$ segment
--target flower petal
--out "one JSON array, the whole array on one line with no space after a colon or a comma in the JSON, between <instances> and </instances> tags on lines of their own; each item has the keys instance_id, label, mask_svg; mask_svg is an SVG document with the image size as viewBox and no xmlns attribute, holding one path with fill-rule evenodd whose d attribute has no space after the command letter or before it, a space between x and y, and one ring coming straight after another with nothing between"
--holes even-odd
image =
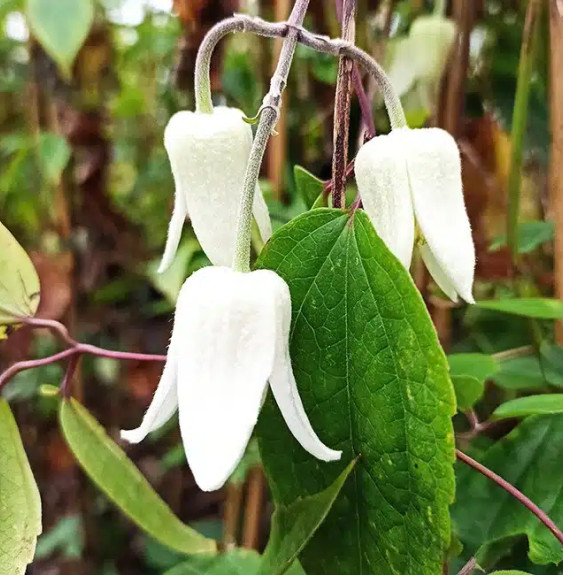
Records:
<instances>
[{"instance_id":1,"label":"flower petal","mask_svg":"<svg viewBox=\"0 0 563 575\"><path fill-rule=\"evenodd\" d=\"M449 283L462 298L468 302L473 303L472 291L475 263L475 252L469 219L465 207L461 174L461 164L459 152L456 142L446 131L435 128L414 130L403 129L395 131L400 132L407 160L413 202L416 220L435 262L434 272L438 266L442 272L440 279L429 269L439 285L444 285L444 278L448 279Z\"/></svg>"},{"instance_id":2,"label":"flower petal","mask_svg":"<svg viewBox=\"0 0 563 575\"><path fill-rule=\"evenodd\" d=\"M459 298L455 288L449 279L442 270L428 246L426 244L420 247L420 252L423 260L430 274L440 289L454 302L458 302Z\"/></svg>"},{"instance_id":3,"label":"flower petal","mask_svg":"<svg viewBox=\"0 0 563 575\"><path fill-rule=\"evenodd\" d=\"M187 214L187 209L183 192L177 187L175 194L175 201L173 213L169 225L167 240L164 252L160 265L158 269L158 273L163 273L170 267L176 254L181 237L183 227Z\"/></svg>"},{"instance_id":4,"label":"flower petal","mask_svg":"<svg viewBox=\"0 0 563 575\"><path fill-rule=\"evenodd\" d=\"M268 379L274 360L275 336L275 309L273 295L261 279L261 272L239 273L229 268L211 267L196 272L185 283L178 300L176 316L180 339L185 352L180 359L178 387L180 426L188 463L200 488L208 492L220 488L232 473L242 457L257 420Z\"/></svg>"},{"instance_id":5,"label":"flower petal","mask_svg":"<svg viewBox=\"0 0 563 575\"><path fill-rule=\"evenodd\" d=\"M174 327L165 365L160 381L156 390L152 401L139 428L132 430L121 430L121 438L131 443L139 443L151 432L156 430L166 423L175 412L178 406L177 385L177 369L178 337L175 332Z\"/></svg>"},{"instance_id":6,"label":"flower petal","mask_svg":"<svg viewBox=\"0 0 563 575\"><path fill-rule=\"evenodd\" d=\"M270 379L270 387L282 414L291 432L304 449L317 458L324 461L332 461L341 459L342 452L333 450L327 447L319 438L312 427L301 400L293 372L289 351L289 336L291 320L291 302L289 288L282 278L273 272L265 270L263 272L270 274L271 282L276 294L277 322L275 359Z\"/></svg>"},{"instance_id":7,"label":"flower petal","mask_svg":"<svg viewBox=\"0 0 563 575\"><path fill-rule=\"evenodd\" d=\"M415 226L407 170L401 138L394 131L387 135L374 138L361 147L356 159L355 166L356 179L364 208L371 220L377 233L396 257L400 260L404 267L408 269L411 264L414 240Z\"/></svg>"},{"instance_id":8,"label":"flower petal","mask_svg":"<svg viewBox=\"0 0 563 575\"><path fill-rule=\"evenodd\" d=\"M243 121L243 113L237 109L217 106L211 114L207 114L185 111L177 113L171 119L165 131L165 143L174 176L177 191L183 193L187 209L196 235L203 249L214 265L228 266L232 264L235 250L238 217L244 179L252 143L252 128ZM261 231L268 236L264 222L266 217L262 203L258 220L261 224ZM255 202L260 202L261 193Z\"/></svg>"}]
</instances>

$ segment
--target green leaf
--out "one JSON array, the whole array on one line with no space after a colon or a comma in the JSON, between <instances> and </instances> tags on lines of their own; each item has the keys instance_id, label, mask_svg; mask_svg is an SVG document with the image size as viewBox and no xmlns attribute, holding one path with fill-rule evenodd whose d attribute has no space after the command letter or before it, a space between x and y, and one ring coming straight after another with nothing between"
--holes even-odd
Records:
<instances>
[{"instance_id":1,"label":"green leaf","mask_svg":"<svg viewBox=\"0 0 563 575\"><path fill-rule=\"evenodd\" d=\"M60 414L60 423L65 438L79 463L89 477L115 504L139 526L161 543L185 554L211 552L216 549L215 541L207 539L181 522L158 495L126 455L108 436L98 423L80 403L72 399L61 402Z\"/></svg>"},{"instance_id":2,"label":"green leaf","mask_svg":"<svg viewBox=\"0 0 563 575\"><path fill-rule=\"evenodd\" d=\"M0 222L0 339L2 339L6 332L5 326L18 324L18 317L30 317L34 315L39 304L39 294L40 290L39 279L33 264L25 251L6 228Z\"/></svg>"},{"instance_id":3,"label":"green leaf","mask_svg":"<svg viewBox=\"0 0 563 575\"><path fill-rule=\"evenodd\" d=\"M558 373L563 374L563 347L545 342L543 342L540 348L540 354L546 369L550 369Z\"/></svg>"},{"instance_id":4,"label":"green leaf","mask_svg":"<svg viewBox=\"0 0 563 575\"><path fill-rule=\"evenodd\" d=\"M65 76L70 76L73 63L88 34L94 18L94 0L27 0L26 9L27 18L32 32L45 50L60 67Z\"/></svg>"},{"instance_id":5,"label":"green leaf","mask_svg":"<svg viewBox=\"0 0 563 575\"><path fill-rule=\"evenodd\" d=\"M39 137L37 149L37 154L40 168L47 182L54 185L59 183L63 171L66 167L71 157L71 149L64 137L53 133L42 133Z\"/></svg>"},{"instance_id":6,"label":"green leaf","mask_svg":"<svg viewBox=\"0 0 563 575\"><path fill-rule=\"evenodd\" d=\"M308 209L312 209L315 204L324 191L324 183L318 178L299 165L294 166L294 177L297 190L303 199Z\"/></svg>"},{"instance_id":7,"label":"green leaf","mask_svg":"<svg viewBox=\"0 0 563 575\"><path fill-rule=\"evenodd\" d=\"M28 564L33 560L37 538L41 532L41 502L39 492L22 444L17 425L8 404L0 398L0 573L7 575L24 575Z\"/></svg>"},{"instance_id":8,"label":"green leaf","mask_svg":"<svg viewBox=\"0 0 563 575\"><path fill-rule=\"evenodd\" d=\"M463 353L448 355L448 361L450 368L450 372L452 376L471 376L483 382L490 376L499 369L498 363L493 356L479 353Z\"/></svg>"},{"instance_id":9,"label":"green leaf","mask_svg":"<svg viewBox=\"0 0 563 575\"><path fill-rule=\"evenodd\" d=\"M506 389L524 390L531 389L544 388L550 385L563 387L563 372L556 371L546 362L542 363L536 355L515 358L501 362L499 371L495 372L491 377L497 385Z\"/></svg>"},{"instance_id":10,"label":"green leaf","mask_svg":"<svg viewBox=\"0 0 563 575\"><path fill-rule=\"evenodd\" d=\"M462 411L470 410L481 398L484 392L484 382L472 376L462 375L457 376L452 375L452 382L454 386L458 409Z\"/></svg>"},{"instance_id":11,"label":"green leaf","mask_svg":"<svg viewBox=\"0 0 563 575\"><path fill-rule=\"evenodd\" d=\"M58 551L65 558L80 558L84 548L84 536L81 517L76 515L63 517L47 532L40 537L37 543L36 554L36 559L44 559Z\"/></svg>"},{"instance_id":12,"label":"green leaf","mask_svg":"<svg viewBox=\"0 0 563 575\"><path fill-rule=\"evenodd\" d=\"M470 467L459 468L456 502L452 508L452 514L457 528L457 532L464 545L466 553L473 554L482 545L518 535L527 535L529 542L529 557L536 564L558 563L563 560L563 547L550 531L531 512L512 496L490 480ZM560 471L563 458L563 415L549 415L528 417L510 433L490 448L481 459L482 464L494 471L525 494L559 525L563 524L563 476Z\"/></svg>"},{"instance_id":13,"label":"green leaf","mask_svg":"<svg viewBox=\"0 0 563 575\"><path fill-rule=\"evenodd\" d=\"M554 225L552 221L529 221L518 224L518 249L519 253L524 254L530 253L545 243L553 241L554 235ZM494 252L507 245L507 239L505 234L494 239L488 251Z\"/></svg>"},{"instance_id":14,"label":"green leaf","mask_svg":"<svg viewBox=\"0 0 563 575\"><path fill-rule=\"evenodd\" d=\"M504 570L500 571L495 571L490 574L491 575L532 575L530 574L522 571L516 570Z\"/></svg>"},{"instance_id":15,"label":"green leaf","mask_svg":"<svg viewBox=\"0 0 563 575\"><path fill-rule=\"evenodd\" d=\"M538 395L523 397L508 401L499 406L493 413L493 417L499 419L517 417L524 417L532 415L550 414L563 413L563 394L546 394L542 395Z\"/></svg>"},{"instance_id":16,"label":"green leaf","mask_svg":"<svg viewBox=\"0 0 563 575\"><path fill-rule=\"evenodd\" d=\"M536 297L530 298L519 298L476 302L476 307L494 311L538 319L563 319L563 301L553 299Z\"/></svg>"},{"instance_id":17,"label":"green leaf","mask_svg":"<svg viewBox=\"0 0 563 575\"><path fill-rule=\"evenodd\" d=\"M253 551L242 549L235 549L217 556L194 556L187 561L166 572L166 575L256 575L260 567L261 561L260 555ZM290 575L305 575L304 571L296 561L291 569L287 572Z\"/></svg>"},{"instance_id":18,"label":"green leaf","mask_svg":"<svg viewBox=\"0 0 563 575\"><path fill-rule=\"evenodd\" d=\"M317 494L297 500L288 506L281 505L276 508L272 518L272 525L269 543L265 551L258 575L284 575L327 516L348 477L356 464L356 460L353 460L338 477L334 483L325 490Z\"/></svg>"},{"instance_id":19,"label":"green leaf","mask_svg":"<svg viewBox=\"0 0 563 575\"><path fill-rule=\"evenodd\" d=\"M262 253L257 267L275 270L290 286L293 310L290 350L299 392L313 427L328 447L343 450L342 462L325 463L312 458L293 439L271 395L265 402L257 428L262 457L276 504L287 505L329 487L350 460L361 454L359 461L325 521L300 556L307 575L361 573L383 575L435 575L439 570L450 540L448 507L454 494L453 471L454 447L451 417L455 411L454 396L445 359L426 309L408 273L379 239L364 211L357 211L353 218L339 210L317 209L300 216L276 232Z\"/></svg>"}]
</instances>

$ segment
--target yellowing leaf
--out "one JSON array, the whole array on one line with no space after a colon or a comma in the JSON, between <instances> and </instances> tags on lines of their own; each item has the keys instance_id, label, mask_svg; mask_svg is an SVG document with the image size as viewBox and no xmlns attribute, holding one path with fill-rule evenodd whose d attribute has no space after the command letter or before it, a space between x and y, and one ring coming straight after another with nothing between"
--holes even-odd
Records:
<instances>
[{"instance_id":1,"label":"yellowing leaf","mask_svg":"<svg viewBox=\"0 0 563 575\"><path fill-rule=\"evenodd\" d=\"M23 447L17 426L7 402L0 400L0 575L24 575L27 566L33 559L37 537L42 532L40 495Z\"/></svg>"}]
</instances>

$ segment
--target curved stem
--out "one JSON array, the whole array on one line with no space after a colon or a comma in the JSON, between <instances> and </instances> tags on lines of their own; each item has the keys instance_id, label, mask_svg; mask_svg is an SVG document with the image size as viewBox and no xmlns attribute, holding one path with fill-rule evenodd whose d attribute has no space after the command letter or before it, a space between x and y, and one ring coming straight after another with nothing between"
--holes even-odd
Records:
<instances>
[{"instance_id":1,"label":"curved stem","mask_svg":"<svg viewBox=\"0 0 563 575\"><path fill-rule=\"evenodd\" d=\"M526 496L511 484L486 467L462 452L456 449L456 457L465 464L475 469L494 482L506 491L521 503L537 517L552 533L559 541L563 546L563 533L544 511L543 511Z\"/></svg>"},{"instance_id":2,"label":"curved stem","mask_svg":"<svg viewBox=\"0 0 563 575\"><path fill-rule=\"evenodd\" d=\"M301 27L309 4L309 0L297 0L287 23L287 34L284 40L277 66L271 81L269 93L265 97L258 127L250 154L244 181L238 220L237 241L233 265L234 269L238 271L250 271L250 263L252 218L252 212L254 197L260 170L267 143L278 119L283 93L286 86Z\"/></svg>"}]
</instances>

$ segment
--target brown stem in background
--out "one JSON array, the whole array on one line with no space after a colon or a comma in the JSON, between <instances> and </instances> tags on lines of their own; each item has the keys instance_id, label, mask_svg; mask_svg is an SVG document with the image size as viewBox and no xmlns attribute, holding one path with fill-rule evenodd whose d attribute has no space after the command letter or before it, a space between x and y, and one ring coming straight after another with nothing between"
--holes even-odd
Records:
<instances>
[{"instance_id":1,"label":"brown stem in background","mask_svg":"<svg viewBox=\"0 0 563 575\"><path fill-rule=\"evenodd\" d=\"M284 200L284 180L288 142L288 133L286 104L288 96L286 89L282 97L282 103L279 120L276 126L276 135L270 139L267 151L267 170L268 178L272 185L273 193L275 199L280 200ZM275 22L284 22L288 19L291 8L291 4L290 0L278 0L275 5ZM282 37L275 40L272 62L272 72L273 74L281 53L283 42Z\"/></svg>"},{"instance_id":2,"label":"brown stem in background","mask_svg":"<svg viewBox=\"0 0 563 575\"><path fill-rule=\"evenodd\" d=\"M236 547L238 543L238 535L243 495L243 484L233 483L229 483L226 488L226 495L223 510L223 547L225 551Z\"/></svg>"},{"instance_id":3,"label":"brown stem in background","mask_svg":"<svg viewBox=\"0 0 563 575\"><path fill-rule=\"evenodd\" d=\"M469 575L473 572L477 565L476 559L473 556L468 562L459 572L458 575Z\"/></svg>"},{"instance_id":4,"label":"brown stem in background","mask_svg":"<svg viewBox=\"0 0 563 575\"><path fill-rule=\"evenodd\" d=\"M260 535L261 513L264 500L265 488L265 479L263 471L261 467L256 467L248 474L248 484L244 526L243 527L243 535L242 546L251 549L258 549L260 542Z\"/></svg>"},{"instance_id":5,"label":"brown stem in background","mask_svg":"<svg viewBox=\"0 0 563 575\"><path fill-rule=\"evenodd\" d=\"M551 124L551 149L550 188L552 216L555 224L554 290L557 298L563 299L563 174L562 170L563 162L563 3L559 0L549 0L549 19L551 48L550 52ZM563 322L559 321L556 324L556 340L559 345L563 345Z\"/></svg>"},{"instance_id":6,"label":"brown stem in background","mask_svg":"<svg viewBox=\"0 0 563 575\"><path fill-rule=\"evenodd\" d=\"M341 56L339 64L334 117L334 134L333 138L334 146L332 166L333 194L333 208L345 208L346 192L346 171L348 156L351 93L353 70L353 61L346 56ZM342 39L354 44L355 34L355 0L344 0L343 7L342 30Z\"/></svg>"}]
</instances>

